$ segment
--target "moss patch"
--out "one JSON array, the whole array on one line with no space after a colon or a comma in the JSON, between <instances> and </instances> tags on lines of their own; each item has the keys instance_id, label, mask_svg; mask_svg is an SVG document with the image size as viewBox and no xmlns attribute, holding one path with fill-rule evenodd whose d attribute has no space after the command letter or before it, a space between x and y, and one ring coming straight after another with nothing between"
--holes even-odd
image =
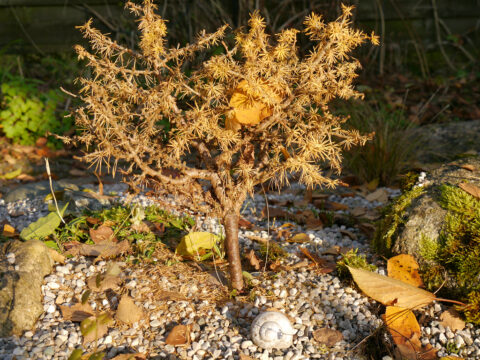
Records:
<instances>
[{"instance_id":1,"label":"moss patch","mask_svg":"<svg viewBox=\"0 0 480 360\"><path fill-rule=\"evenodd\" d=\"M377 266L367 263L366 256L362 254L358 254L358 249L350 249L347 253L343 255L342 259L338 261L336 267L338 274L339 278L344 279L352 279L350 272L347 267L348 266L355 268L363 269L369 271L373 271L377 270Z\"/></svg>"},{"instance_id":2,"label":"moss patch","mask_svg":"<svg viewBox=\"0 0 480 360\"><path fill-rule=\"evenodd\" d=\"M390 257L392 255L391 251L393 244L395 238L401 225L405 223L406 219L406 211L414 199L420 196L424 191L423 187L414 187L405 192L397 198L383 210L383 219L378 222L376 231L372 241L372 246L377 253Z\"/></svg>"}]
</instances>

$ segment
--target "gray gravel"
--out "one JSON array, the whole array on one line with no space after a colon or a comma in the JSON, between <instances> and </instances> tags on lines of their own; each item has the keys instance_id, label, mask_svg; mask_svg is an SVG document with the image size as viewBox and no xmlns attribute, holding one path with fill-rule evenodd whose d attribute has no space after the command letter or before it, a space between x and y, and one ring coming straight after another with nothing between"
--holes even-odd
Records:
<instances>
[{"instance_id":1,"label":"gray gravel","mask_svg":"<svg viewBox=\"0 0 480 360\"><path fill-rule=\"evenodd\" d=\"M281 276L265 279L261 272L253 274L266 295L257 294L251 303L230 302L217 307L207 302L196 299L195 294L207 290L200 284L193 285L189 292L192 296L186 301L158 301L136 302L149 316L130 327L110 328L108 333L97 341L98 349L105 351L108 359L125 352L148 353L151 359L238 359L240 352L256 359L273 360L326 359L333 360L366 358L351 350L383 323L375 314L379 305L345 284L332 274L320 275L312 270L301 268L284 272ZM0 359L67 359L72 350L82 345L82 338L78 324L63 320L58 305L72 305L74 295L78 297L87 289L87 278L106 269L106 262L102 261L94 265L90 259L75 257L67 260L65 264L57 266L52 274L46 278L42 288L45 312L39 320L36 329L25 332L22 337L0 338ZM442 304L434 304L424 312L433 319L427 327L422 327L422 343L429 343L439 350L438 356L455 355L448 352L457 349L458 355L468 359L480 359L480 328L469 325L462 331L453 332L439 323L439 316L447 307ZM292 347L284 350L263 350L254 345L249 336L250 325L256 314L275 307L289 316L297 332ZM312 251L320 252L334 245L359 248L359 252L369 254L365 237L355 229L335 225L316 231L297 228L310 236L311 242L306 246ZM0 198L0 221L5 219L19 231L33 221L48 213L48 206L42 198L5 204ZM151 290L152 282L160 282L168 289L169 279L144 277L142 268L125 267L123 272L125 287L133 299L140 299L142 294ZM191 343L187 346L165 345L165 338L173 323L192 324ZM318 344L313 338L313 331L323 326L338 330L343 334L343 340L330 349ZM256 196L245 203L244 217L258 224L263 224L257 217L266 202L263 196ZM360 196L343 198L332 195L330 200L347 204L352 207L359 206L373 208L382 204L369 202ZM114 310L118 304L118 298L104 298L90 304L97 310ZM292 265L302 260L297 256L298 244L289 244L284 247L290 253L284 264ZM223 230L215 219L202 219L202 229L220 234ZM246 237L254 232L241 230L239 236L244 251L260 246ZM299 200L302 196L290 193L269 195L277 200ZM105 193L115 191L121 195L126 188L122 185L105 185ZM155 201L138 195L134 201L145 207ZM347 229L358 237L354 241L340 232ZM268 238L268 233L263 231L254 235ZM88 206L89 202L82 199L77 205ZM388 189L390 196L398 195L398 191ZM303 187L294 184L293 188L301 191ZM385 268L379 267L379 273L385 273ZM92 351L94 343L85 348ZM7 260L14 264L14 257Z\"/></svg>"}]
</instances>

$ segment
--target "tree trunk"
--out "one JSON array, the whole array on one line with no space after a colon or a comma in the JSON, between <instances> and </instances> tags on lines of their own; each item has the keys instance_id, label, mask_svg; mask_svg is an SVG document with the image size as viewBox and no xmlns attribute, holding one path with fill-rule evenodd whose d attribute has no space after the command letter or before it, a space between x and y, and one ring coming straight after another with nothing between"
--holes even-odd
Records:
<instances>
[{"instance_id":1,"label":"tree trunk","mask_svg":"<svg viewBox=\"0 0 480 360\"><path fill-rule=\"evenodd\" d=\"M235 289L239 291L243 289L243 279L239 246L238 235L240 212L233 210L227 212L223 219L223 223L225 230L226 239L225 240L225 244L230 270L231 285L233 289Z\"/></svg>"}]
</instances>

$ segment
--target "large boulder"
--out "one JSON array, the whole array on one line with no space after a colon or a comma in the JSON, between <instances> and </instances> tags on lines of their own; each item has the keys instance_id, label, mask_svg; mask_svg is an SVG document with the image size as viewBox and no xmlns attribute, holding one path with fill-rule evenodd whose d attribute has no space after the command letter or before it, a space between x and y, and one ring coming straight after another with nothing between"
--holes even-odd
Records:
<instances>
[{"instance_id":1,"label":"large boulder","mask_svg":"<svg viewBox=\"0 0 480 360\"><path fill-rule=\"evenodd\" d=\"M474 189L478 186L480 195L480 157L470 157L443 165L427 175L421 187L417 186L404 193L388 208L384 217L380 223L374 239L374 247L385 255L410 254L414 256L421 266L427 287L432 290L443 285L444 295L455 296L465 299L471 291L480 291L480 259L474 255L480 253L480 243L474 239L480 238L480 200L458 186L467 182Z\"/></svg>"},{"instance_id":2,"label":"large boulder","mask_svg":"<svg viewBox=\"0 0 480 360\"><path fill-rule=\"evenodd\" d=\"M24 331L31 329L43 311L41 287L45 276L51 273L53 265L53 261L49 253L49 249L45 246L43 242L36 240L31 240L26 242L15 241L7 246L0 263L0 336L4 337L12 335L19 335ZM5 253L14 254L7 258Z\"/></svg>"}]
</instances>

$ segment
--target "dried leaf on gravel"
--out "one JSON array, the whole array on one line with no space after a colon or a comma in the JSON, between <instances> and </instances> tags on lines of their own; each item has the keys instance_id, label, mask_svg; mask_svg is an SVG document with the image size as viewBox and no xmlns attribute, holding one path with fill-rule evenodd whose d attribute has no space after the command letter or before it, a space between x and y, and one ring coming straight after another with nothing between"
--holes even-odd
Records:
<instances>
[{"instance_id":1,"label":"dried leaf on gravel","mask_svg":"<svg viewBox=\"0 0 480 360\"><path fill-rule=\"evenodd\" d=\"M264 207L261 213L263 219L268 217L272 219L273 218L278 218L276 219L283 218L290 218L293 216L286 211L280 208L276 207Z\"/></svg>"},{"instance_id":2,"label":"dried leaf on gravel","mask_svg":"<svg viewBox=\"0 0 480 360\"><path fill-rule=\"evenodd\" d=\"M357 235L352 232L347 230L341 229L340 228L340 233L343 235L345 235L349 237L349 238L353 240L357 240Z\"/></svg>"},{"instance_id":3,"label":"dried leaf on gravel","mask_svg":"<svg viewBox=\"0 0 480 360\"><path fill-rule=\"evenodd\" d=\"M378 189L371 193L366 196L365 199L370 202L377 201L382 203L386 203L388 200L388 193L385 189L381 188L383 189Z\"/></svg>"},{"instance_id":4,"label":"dried leaf on gravel","mask_svg":"<svg viewBox=\"0 0 480 360\"><path fill-rule=\"evenodd\" d=\"M64 256L55 250L51 248L48 248L48 251L51 258L56 262L63 264L65 263L65 256Z\"/></svg>"},{"instance_id":5,"label":"dried leaf on gravel","mask_svg":"<svg viewBox=\"0 0 480 360\"><path fill-rule=\"evenodd\" d=\"M88 318L94 315L94 311L89 304L76 303L72 306L67 306L59 305L60 310L62 314L62 316L65 321L80 322L87 318Z\"/></svg>"},{"instance_id":6,"label":"dried leaf on gravel","mask_svg":"<svg viewBox=\"0 0 480 360\"><path fill-rule=\"evenodd\" d=\"M446 357L442 357L438 360L464 360L466 359L454 356L444 356Z\"/></svg>"},{"instance_id":7,"label":"dried leaf on gravel","mask_svg":"<svg viewBox=\"0 0 480 360\"><path fill-rule=\"evenodd\" d=\"M121 354L116 356L111 360L143 360L147 359L147 355L140 353L137 353L133 354Z\"/></svg>"},{"instance_id":8,"label":"dried leaf on gravel","mask_svg":"<svg viewBox=\"0 0 480 360\"><path fill-rule=\"evenodd\" d=\"M358 224L358 227L368 238L372 238L376 229L374 225L370 223L365 222Z\"/></svg>"},{"instance_id":9,"label":"dried leaf on gravel","mask_svg":"<svg viewBox=\"0 0 480 360\"><path fill-rule=\"evenodd\" d=\"M112 275L103 275L98 274L90 277L87 280L87 284L90 289L97 292L105 291L109 289L114 290L118 289L122 280L120 277Z\"/></svg>"},{"instance_id":10,"label":"dried leaf on gravel","mask_svg":"<svg viewBox=\"0 0 480 360\"><path fill-rule=\"evenodd\" d=\"M389 331L397 347L403 358L410 360L425 359L436 359L436 350L429 346L423 347L420 341L421 329L413 312L406 308L394 306L387 306L384 320Z\"/></svg>"},{"instance_id":11,"label":"dried leaf on gravel","mask_svg":"<svg viewBox=\"0 0 480 360\"><path fill-rule=\"evenodd\" d=\"M461 183L457 185L460 187L460 188L468 193L478 199L480 199L480 188L475 185L471 183Z\"/></svg>"},{"instance_id":12,"label":"dried leaf on gravel","mask_svg":"<svg viewBox=\"0 0 480 360\"><path fill-rule=\"evenodd\" d=\"M454 309L456 308L451 307L440 315L441 324L445 327L449 327L452 331L463 330L465 327L465 321L462 320L459 313Z\"/></svg>"},{"instance_id":13,"label":"dried leaf on gravel","mask_svg":"<svg viewBox=\"0 0 480 360\"><path fill-rule=\"evenodd\" d=\"M432 302L437 299L434 294L396 279L391 278L372 272L347 266L351 273L355 282L366 295L385 305L390 305L394 304L400 307L409 308L413 310L423 308Z\"/></svg>"},{"instance_id":14,"label":"dried leaf on gravel","mask_svg":"<svg viewBox=\"0 0 480 360\"><path fill-rule=\"evenodd\" d=\"M252 229L254 225L249 221L246 219L242 217L240 217L239 222L239 227L242 229L248 229L246 230Z\"/></svg>"},{"instance_id":15,"label":"dried leaf on gravel","mask_svg":"<svg viewBox=\"0 0 480 360\"><path fill-rule=\"evenodd\" d=\"M249 356L242 353L238 354L240 355L240 360L254 360L253 358Z\"/></svg>"},{"instance_id":16,"label":"dried leaf on gravel","mask_svg":"<svg viewBox=\"0 0 480 360\"><path fill-rule=\"evenodd\" d=\"M186 344L190 342L190 326L188 325L176 325L171 331L168 335L165 341L166 345L175 345L173 346Z\"/></svg>"},{"instance_id":17,"label":"dried leaf on gravel","mask_svg":"<svg viewBox=\"0 0 480 360\"><path fill-rule=\"evenodd\" d=\"M108 333L108 326L113 320L108 313L102 313L96 317L94 316L85 319L81 322L80 326L80 330L84 338L83 341L84 345L97 339L101 338Z\"/></svg>"},{"instance_id":18,"label":"dried leaf on gravel","mask_svg":"<svg viewBox=\"0 0 480 360\"><path fill-rule=\"evenodd\" d=\"M368 209L364 207L355 207L350 211L351 215L355 216L356 217L362 216L362 215L366 214L366 213Z\"/></svg>"},{"instance_id":19,"label":"dried leaf on gravel","mask_svg":"<svg viewBox=\"0 0 480 360\"><path fill-rule=\"evenodd\" d=\"M247 253L246 258L251 266L256 270L260 270L261 266L260 261L256 255L253 249L252 249Z\"/></svg>"},{"instance_id":20,"label":"dried leaf on gravel","mask_svg":"<svg viewBox=\"0 0 480 360\"><path fill-rule=\"evenodd\" d=\"M320 328L322 329L315 330L313 333L313 338L318 342L322 344L324 344L328 347L332 347L333 346L340 341L343 340L343 336L341 332L340 331L328 328Z\"/></svg>"},{"instance_id":21,"label":"dried leaf on gravel","mask_svg":"<svg viewBox=\"0 0 480 360\"><path fill-rule=\"evenodd\" d=\"M88 256L96 256L95 262L99 261L102 259L112 258L116 256L130 252L131 250L130 244L128 240L124 240L118 243L108 242L103 242L99 244L94 244L92 245L75 242L71 242L67 245L68 250L65 255L71 255L75 256L79 255Z\"/></svg>"},{"instance_id":22,"label":"dried leaf on gravel","mask_svg":"<svg viewBox=\"0 0 480 360\"><path fill-rule=\"evenodd\" d=\"M307 234L303 233L298 233L288 239L287 242L292 243L301 243L310 242L310 238Z\"/></svg>"},{"instance_id":23,"label":"dried leaf on gravel","mask_svg":"<svg viewBox=\"0 0 480 360\"><path fill-rule=\"evenodd\" d=\"M299 249L304 256L313 262L313 265L316 266L321 273L329 273L335 270L336 268L336 264L332 262L327 261L326 259L322 258L315 254L312 254L307 248L303 247L299 247Z\"/></svg>"},{"instance_id":24,"label":"dried leaf on gravel","mask_svg":"<svg viewBox=\"0 0 480 360\"><path fill-rule=\"evenodd\" d=\"M424 285L422 280L419 274L419 266L415 259L412 255L408 254L401 254L396 256L389 259L387 263L387 268L388 276L395 279L399 280L412 285L416 287L423 287Z\"/></svg>"},{"instance_id":25,"label":"dried leaf on gravel","mask_svg":"<svg viewBox=\"0 0 480 360\"><path fill-rule=\"evenodd\" d=\"M185 296L178 292L164 290L160 289L155 292L154 297L156 301L172 301L170 300L177 301L182 301L186 300Z\"/></svg>"},{"instance_id":26,"label":"dried leaf on gravel","mask_svg":"<svg viewBox=\"0 0 480 360\"><path fill-rule=\"evenodd\" d=\"M476 170L475 166L474 166L470 164L463 164L465 165L461 165L460 167L469 171L474 171Z\"/></svg>"},{"instance_id":27,"label":"dried leaf on gravel","mask_svg":"<svg viewBox=\"0 0 480 360\"><path fill-rule=\"evenodd\" d=\"M218 236L214 234L207 232L191 232L183 237L180 242L176 249L176 253L182 256L198 256L200 249L211 250L219 240Z\"/></svg>"},{"instance_id":28,"label":"dried leaf on gravel","mask_svg":"<svg viewBox=\"0 0 480 360\"><path fill-rule=\"evenodd\" d=\"M96 229L90 228L89 231L90 236L95 244L97 244L108 241L115 242L117 242L117 240L114 236L114 232L111 227L103 225L101 225Z\"/></svg>"},{"instance_id":29,"label":"dried leaf on gravel","mask_svg":"<svg viewBox=\"0 0 480 360\"><path fill-rule=\"evenodd\" d=\"M131 297L127 295L123 295L119 303L116 314L116 319L128 324L132 324L142 319L144 315L142 309L136 305Z\"/></svg>"}]
</instances>

